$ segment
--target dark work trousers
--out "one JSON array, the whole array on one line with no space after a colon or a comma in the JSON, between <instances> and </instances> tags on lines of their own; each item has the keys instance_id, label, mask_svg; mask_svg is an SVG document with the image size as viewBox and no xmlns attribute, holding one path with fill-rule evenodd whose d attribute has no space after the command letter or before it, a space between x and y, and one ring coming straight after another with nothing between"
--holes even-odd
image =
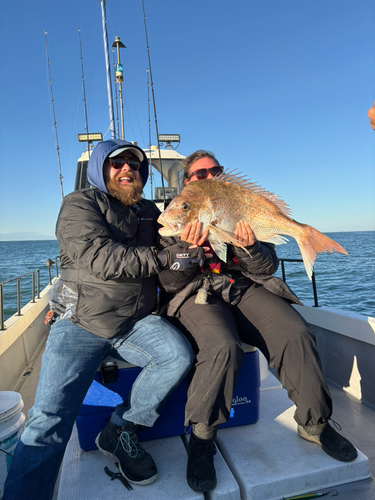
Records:
<instances>
[{"instance_id":1,"label":"dark work trousers","mask_svg":"<svg viewBox=\"0 0 375 500\"><path fill-rule=\"evenodd\" d=\"M244 354L240 344L241 341L256 347L265 355L271 367L275 368L276 376L287 391L289 397L297 406L294 417L299 425L315 425L328 420L332 413L332 400L322 372L320 358L317 351L315 337L299 313L284 299L268 291L262 285L252 284L244 294L240 302L235 306L228 305L222 299L209 295L207 305L195 304L195 295L191 297L183 304L174 318L167 317L189 338L196 355L196 363L192 369L185 415L185 426L195 423L202 422L210 426L216 426L229 419L233 392L242 363Z\"/></svg>"}]
</instances>

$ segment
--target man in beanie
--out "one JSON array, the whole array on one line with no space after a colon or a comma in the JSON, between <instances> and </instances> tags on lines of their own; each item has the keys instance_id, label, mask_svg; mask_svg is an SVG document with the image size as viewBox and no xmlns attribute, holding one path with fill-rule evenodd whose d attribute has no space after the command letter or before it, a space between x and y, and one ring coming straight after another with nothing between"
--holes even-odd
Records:
<instances>
[{"instance_id":1,"label":"man in beanie","mask_svg":"<svg viewBox=\"0 0 375 500\"><path fill-rule=\"evenodd\" d=\"M64 198L57 222L56 235L60 245L61 276L55 287L51 303L57 319L52 326L43 357L35 403L29 414L29 419L15 451L6 482L3 500L51 500L62 459L81 405L99 366L106 356L111 354L143 368L126 401L115 409L108 424L96 438L96 443L100 451L117 459L122 475L130 482L143 485L153 482L157 476L156 466L152 458L139 444L135 431L141 426L151 427L159 416L162 404L188 371L193 361L192 351L186 338L174 327L162 318L151 313L156 309L157 291L157 274L166 266L171 267L178 261L181 272L189 271L202 261L203 251L200 247L188 250L189 258L180 263L179 246L159 253L157 219L160 212L153 202L142 199L142 191L148 176L147 160L141 148L122 140L110 140L99 143L94 149L88 165L88 179L92 188L72 192Z\"/></svg>"}]
</instances>

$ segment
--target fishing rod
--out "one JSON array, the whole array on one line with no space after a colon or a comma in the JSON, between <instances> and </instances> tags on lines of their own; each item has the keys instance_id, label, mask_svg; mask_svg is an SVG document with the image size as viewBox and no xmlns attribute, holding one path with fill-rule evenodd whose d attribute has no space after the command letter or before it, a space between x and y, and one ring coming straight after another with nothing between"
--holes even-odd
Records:
<instances>
[{"instance_id":1,"label":"fishing rod","mask_svg":"<svg viewBox=\"0 0 375 500\"><path fill-rule=\"evenodd\" d=\"M50 68L50 63L48 50L47 31L44 31L45 37L46 50L47 64L49 83L50 89L50 93L52 109L54 127L55 135L55 142L57 154L59 174L60 185L61 189L62 199L64 198L63 185L63 178L61 170L60 153L60 149L58 143L57 124L55 116L54 102L53 95L52 86L52 82Z\"/></svg>"},{"instance_id":2,"label":"fishing rod","mask_svg":"<svg viewBox=\"0 0 375 500\"><path fill-rule=\"evenodd\" d=\"M147 92L148 100L147 98L148 106L148 127L149 145L148 145L150 153L149 156L149 172L150 182L151 200L153 200L153 176L154 176L152 163L151 152L151 123L150 112L150 108L149 77L149 70L148 68L146 69L147 75Z\"/></svg>"},{"instance_id":3,"label":"fishing rod","mask_svg":"<svg viewBox=\"0 0 375 500\"><path fill-rule=\"evenodd\" d=\"M82 81L83 97L84 108L85 124L85 128L87 143L87 145L88 155L90 159L90 152L91 154L90 148L89 133L88 118L86 102L85 85L84 75L83 62L82 50L81 37L81 32L80 28L78 28L79 40L80 57L81 67L81 77Z\"/></svg>"},{"instance_id":4,"label":"fishing rod","mask_svg":"<svg viewBox=\"0 0 375 500\"><path fill-rule=\"evenodd\" d=\"M150 78L150 84L152 96L153 104L154 115L155 127L156 131L157 143L160 166L161 180L162 184L163 196L164 208L166 205L165 191L164 180L162 162L160 149L158 128L156 108L155 98L154 91L151 66L151 61L149 48L147 31L145 10L144 5L144 0L142 0L143 15L145 31L146 42L146 46L148 58L149 68L148 67ZM151 158L151 146L149 146L150 154Z\"/></svg>"}]
</instances>

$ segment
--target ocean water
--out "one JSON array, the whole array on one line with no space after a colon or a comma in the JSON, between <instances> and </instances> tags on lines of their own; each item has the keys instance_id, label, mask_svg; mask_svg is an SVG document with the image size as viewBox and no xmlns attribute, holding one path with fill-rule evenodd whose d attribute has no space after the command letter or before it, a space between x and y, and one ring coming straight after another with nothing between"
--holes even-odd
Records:
<instances>
[{"instance_id":1,"label":"ocean water","mask_svg":"<svg viewBox=\"0 0 375 500\"><path fill-rule=\"evenodd\" d=\"M337 253L331 254L318 254L315 264L315 274L319 306L328 306L359 313L368 316L375 317L375 231L367 232L349 232L327 233L328 236L336 241L346 249L349 255L345 256ZM40 269L40 285L42 290L48 283L48 273L45 260L50 259L54 260L58 253L58 241L52 241L32 241L0 242L0 283L7 281L34 270ZM302 262L285 262L286 281L303 303L313 304L313 292L312 285L307 276ZM16 312L16 282L4 286L4 314L6 319ZM287 244L277 246L277 253L280 258L302 259L296 242L291 238ZM21 279L21 307L31 300L31 275ZM281 266L276 276L281 277ZM50 269L55 276L55 267Z\"/></svg>"},{"instance_id":2,"label":"ocean water","mask_svg":"<svg viewBox=\"0 0 375 500\"><path fill-rule=\"evenodd\" d=\"M375 231L367 232L342 232L325 234L340 244L348 252L348 256L336 253L318 254L315 263L314 267L319 306L328 306L359 313L368 316L375 317ZM286 282L298 296L303 303L313 305L313 294L312 285L306 273L302 262L294 263L285 262ZM295 258L301 259L300 251L294 239L290 239L287 244L277 246L277 253L280 258ZM281 265L276 275L281 277Z\"/></svg>"},{"instance_id":3,"label":"ocean water","mask_svg":"<svg viewBox=\"0 0 375 500\"><path fill-rule=\"evenodd\" d=\"M44 240L42 241L26 241L0 242L0 283L10 280L39 269L40 271L40 291L49 283L48 270L46 264L47 259L55 260L59 253L59 245L57 240ZM17 311L17 285L15 280L13 282L3 285L4 315L5 320ZM20 279L21 295L21 307L27 304L32 298L32 278L30 274ZM51 266L51 275L52 279L56 275L55 266ZM35 294L36 292L36 273L35 275Z\"/></svg>"}]
</instances>

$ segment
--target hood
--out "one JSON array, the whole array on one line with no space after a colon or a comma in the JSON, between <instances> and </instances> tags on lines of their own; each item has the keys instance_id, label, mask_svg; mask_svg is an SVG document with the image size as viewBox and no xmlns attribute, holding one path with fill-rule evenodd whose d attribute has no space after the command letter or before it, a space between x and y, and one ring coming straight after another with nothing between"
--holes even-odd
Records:
<instances>
[{"instance_id":1,"label":"hood","mask_svg":"<svg viewBox=\"0 0 375 500\"><path fill-rule=\"evenodd\" d=\"M91 185L108 194L105 184L103 174L103 165L105 160L111 153L120 148L123 148L127 146L138 149L142 154L144 159L141 163L139 173L145 186L148 178L148 161L142 149L129 142L119 139L113 139L107 141L99 142L93 150L89 161L87 173L88 180Z\"/></svg>"}]
</instances>

